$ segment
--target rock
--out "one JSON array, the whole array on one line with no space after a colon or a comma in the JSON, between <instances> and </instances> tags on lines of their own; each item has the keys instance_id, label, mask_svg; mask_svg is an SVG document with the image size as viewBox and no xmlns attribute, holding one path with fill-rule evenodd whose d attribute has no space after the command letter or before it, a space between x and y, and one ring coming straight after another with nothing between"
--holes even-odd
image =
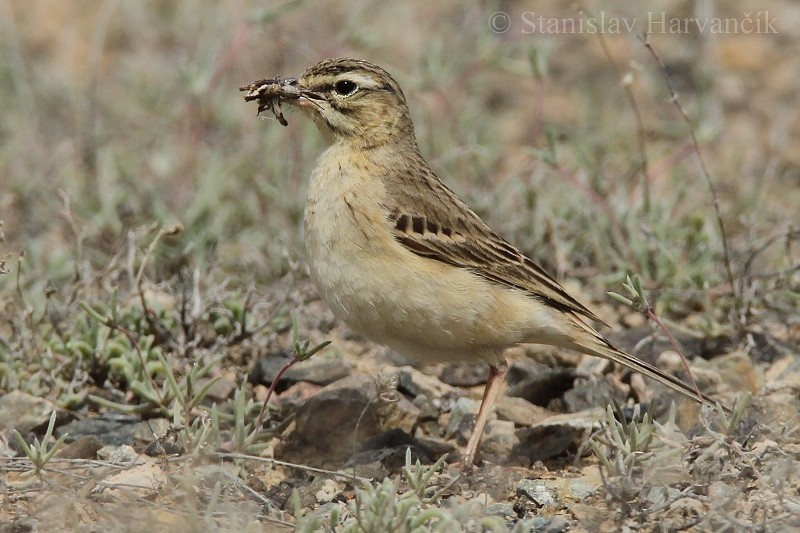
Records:
<instances>
[{"instance_id":1,"label":"rock","mask_svg":"<svg viewBox=\"0 0 800 533\"><path fill-rule=\"evenodd\" d=\"M97 451L97 457L100 459L113 464L120 465L129 465L142 459L139 453L134 450L131 446L127 445L116 446L110 445L104 447Z\"/></svg>"},{"instance_id":2,"label":"rock","mask_svg":"<svg viewBox=\"0 0 800 533\"><path fill-rule=\"evenodd\" d=\"M660 353L657 358L655 363L657 367L665 371L679 371L684 370L683 361L679 353L672 349L668 349Z\"/></svg>"},{"instance_id":3,"label":"rock","mask_svg":"<svg viewBox=\"0 0 800 533\"><path fill-rule=\"evenodd\" d=\"M453 387L442 382L435 377L423 373L409 366L405 366L398 369L398 390L408 393L411 397L416 397L420 395L425 395L434 402L446 396L456 396L462 393Z\"/></svg>"},{"instance_id":4,"label":"rock","mask_svg":"<svg viewBox=\"0 0 800 533\"><path fill-rule=\"evenodd\" d=\"M383 427L388 428L398 428L410 434L416 425L420 413L420 409L401 394L395 390L382 394L379 409Z\"/></svg>"},{"instance_id":5,"label":"rock","mask_svg":"<svg viewBox=\"0 0 800 533\"><path fill-rule=\"evenodd\" d=\"M556 500L545 485L541 481L537 480L523 479L518 484L516 489L518 496L525 496L539 507L556 505Z\"/></svg>"},{"instance_id":6,"label":"rock","mask_svg":"<svg viewBox=\"0 0 800 533\"><path fill-rule=\"evenodd\" d=\"M97 459L97 453L103 446L99 439L94 436L85 436L70 443L63 446L56 452L55 457L69 459Z\"/></svg>"},{"instance_id":7,"label":"rock","mask_svg":"<svg viewBox=\"0 0 800 533\"><path fill-rule=\"evenodd\" d=\"M734 502L741 489L739 487L730 485L722 481L712 481L708 487L708 496L714 500L712 501L723 502Z\"/></svg>"},{"instance_id":8,"label":"rock","mask_svg":"<svg viewBox=\"0 0 800 533\"><path fill-rule=\"evenodd\" d=\"M353 476L375 480L381 480L389 476L389 470L385 467L380 459L350 467L348 467L347 472Z\"/></svg>"},{"instance_id":9,"label":"rock","mask_svg":"<svg viewBox=\"0 0 800 533\"><path fill-rule=\"evenodd\" d=\"M485 507L485 513L488 515L499 516L506 520L510 520L517 519L517 515L514 510L513 506L507 503L493 503Z\"/></svg>"},{"instance_id":10,"label":"rock","mask_svg":"<svg viewBox=\"0 0 800 533\"><path fill-rule=\"evenodd\" d=\"M57 429L55 434L59 437L67 433L67 442L72 442L86 436L94 436L104 445L120 446L125 444L132 445L136 440L137 435L142 435L142 424L137 417L126 416L109 415L98 417L89 417L71 422ZM152 432L149 433L147 440L152 440Z\"/></svg>"},{"instance_id":11,"label":"rock","mask_svg":"<svg viewBox=\"0 0 800 533\"><path fill-rule=\"evenodd\" d=\"M576 477L558 477L554 479L543 479L542 483L556 496L558 500L563 502L567 500L575 502L582 502L591 496L595 495L603 485L598 467L593 466L582 469L583 475Z\"/></svg>"},{"instance_id":12,"label":"rock","mask_svg":"<svg viewBox=\"0 0 800 533\"><path fill-rule=\"evenodd\" d=\"M580 503L569 507L570 512L584 530L589 531L593 531L597 529L599 524L609 517L606 509L596 506Z\"/></svg>"},{"instance_id":13,"label":"rock","mask_svg":"<svg viewBox=\"0 0 800 533\"><path fill-rule=\"evenodd\" d=\"M543 420L532 426L528 429L535 429L541 427L569 427L584 430L590 430L597 429L600 423L605 417L606 412L604 407L596 407L584 411L554 415Z\"/></svg>"},{"instance_id":14,"label":"rock","mask_svg":"<svg viewBox=\"0 0 800 533\"><path fill-rule=\"evenodd\" d=\"M455 445L452 441L443 439L436 436L432 436L416 435L415 439L423 449L427 450L430 458L432 459L436 459L448 453L451 457L457 450Z\"/></svg>"},{"instance_id":15,"label":"rock","mask_svg":"<svg viewBox=\"0 0 800 533\"><path fill-rule=\"evenodd\" d=\"M321 504L325 504L340 498L345 487L345 483L339 480L326 477L316 477L308 484L299 488L301 504L303 508L315 508Z\"/></svg>"},{"instance_id":16,"label":"rock","mask_svg":"<svg viewBox=\"0 0 800 533\"><path fill-rule=\"evenodd\" d=\"M549 523L546 524L542 530L545 533L562 533L570 530L571 526L570 522L565 516L561 515L557 515L549 519ZM535 518L541 518L540 516Z\"/></svg>"},{"instance_id":17,"label":"rock","mask_svg":"<svg viewBox=\"0 0 800 533\"><path fill-rule=\"evenodd\" d=\"M621 405L625 403L626 395L618 388L613 386L608 380L601 377L600 379L579 380L574 387L564 393L562 401L567 412L578 412L597 407L603 407L615 401Z\"/></svg>"},{"instance_id":18,"label":"rock","mask_svg":"<svg viewBox=\"0 0 800 533\"><path fill-rule=\"evenodd\" d=\"M334 467L343 463L368 439L382 433L388 429L398 429L410 434L420 410L395 390L380 390L374 377L363 374L357 374L324 387L319 393L309 399L298 408L294 423L294 431L275 448L276 458L318 467Z\"/></svg>"},{"instance_id":19,"label":"rock","mask_svg":"<svg viewBox=\"0 0 800 533\"><path fill-rule=\"evenodd\" d=\"M602 376L611 368L612 362L603 358L587 355L583 355L575 370L577 375L583 377Z\"/></svg>"},{"instance_id":20,"label":"rock","mask_svg":"<svg viewBox=\"0 0 800 533\"><path fill-rule=\"evenodd\" d=\"M317 466L328 465L344 461L352 451L358 448L358 443L380 433L381 429L377 397L377 387L373 378L359 373L327 386L299 408L295 420L295 429L286 441L280 443L275 452L277 458ZM296 452L301 450L307 451L310 457L306 460L300 460Z\"/></svg>"},{"instance_id":21,"label":"rock","mask_svg":"<svg viewBox=\"0 0 800 533\"><path fill-rule=\"evenodd\" d=\"M328 385L351 374L352 366L342 360L341 354L333 350L328 350L317 354L307 360L295 364L282 375L281 382L289 384L299 382L308 382L319 385ZM291 360L292 356L287 353L280 353L257 361L248 376L248 382L255 384L271 384L275 376L281 368Z\"/></svg>"},{"instance_id":22,"label":"rock","mask_svg":"<svg viewBox=\"0 0 800 533\"><path fill-rule=\"evenodd\" d=\"M666 485L658 485L656 486L652 486L642 497L643 500L647 502L652 506L668 506L670 502L675 502L682 499L682 494L680 490Z\"/></svg>"},{"instance_id":23,"label":"rock","mask_svg":"<svg viewBox=\"0 0 800 533\"><path fill-rule=\"evenodd\" d=\"M209 389L206 398L214 401L221 402L231 398L239 386L237 380L231 376L226 375L218 379ZM196 389L199 389L206 385L210 378L202 378L198 380Z\"/></svg>"},{"instance_id":24,"label":"rock","mask_svg":"<svg viewBox=\"0 0 800 533\"><path fill-rule=\"evenodd\" d=\"M445 434L445 438L455 438L458 445L462 446L466 444L471 434L480 405L477 401L462 397L457 400L451 411L450 416Z\"/></svg>"},{"instance_id":25,"label":"rock","mask_svg":"<svg viewBox=\"0 0 800 533\"><path fill-rule=\"evenodd\" d=\"M443 411L435 406L433 401L425 395L420 395L413 399L412 403L418 410L416 430L416 436L431 435L439 436L440 432L440 417Z\"/></svg>"},{"instance_id":26,"label":"rock","mask_svg":"<svg viewBox=\"0 0 800 533\"><path fill-rule=\"evenodd\" d=\"M277 397L277 402L281 407L292 406L297 406L301 405L317 394L323 387L307 382L299 382L291 385Z\"/></svg>"},{"instance_id":27,"label":"rock","mask_svg":"<svg viewBox=\"0 0 800 533\"><path fill-rule=\"evenodd\" d=\"M122 499L150 498L156 496L167 483L167 475L158 464L150 463L144 463L110 476L98 482L98 486L91 490L93 494L107 501L118 501Z\"/></svg>"},{"instance_id":28,"label":"rock","mask_svg":"<svg viewBox=\"0 0 800 533\"><path fill-rule=\"evenodd\" d=\"M424 464L429 464L433 462L432 454L418 441L399 429L394 429L365 441L357 453L352 456L344 466L346 470L357 466L370 465L374 469L386 470L387 475L399 473L405 465L406 452L411 449L411 458L412 464L418 460Z\"/></svg>"},{"instance_id":29,"label":"rock","mask_svg":"<svg viewBox=\"0 0 800 533\"><path fill-rule=\"evenodd\" d=\"M144 420L134 425L132 429L133 438L137 441L146 442L150 442L157 438L164 437L170 433L171 424L170 420L163 418L154 418L150 419Z\"/></svg>"},{"instance_id":30,"label":"rock","mask_svg":"<svg viewBox=\"0 0 800 533\"><path fill-rule=\"evenodd\" d=\"M91 504L79 495L78 491L61 486L52 487L50 491L40 487L33 492L29 483L25 488L4 492L4 502L6 508L10 507L15 494L25 494L25 509L15 513L4 510L4 515L0 522L0 533L33 533L63 531L78 529L83 530L75 521L77 516L84 517L88 515ZM102 530L102 528L89 526L86 530ZM76 524L73 528L66 524ZM12 520L21 517L25 519ZM17 506L22 502L16 501Z\"/></svg>"},{"instance_id":31,"label":"rock","mask_svg":"<svg viewBox=\"0 0 800 533\"><path fill-rule=\"evenodd\" d=\"M488 423L479 447L479 455L496 463L506 463L511 455L512 450L519 442L515 432L515 427L514 422L495 420Z\"/></svg>"},{"instance_id":32,"label":"rock","mask_svg":"<svg viewBox=\"0 0 800 533\"><path fill-rule=\"evenodd\" d=\"M512 451L512 456L518 461L522 461L532 464L537 461L548 459L562 455L568 451L576 449L587 434L600 426L600 421L606 416L603 408L595 408L583 412L557 415L548 418L529 427L517 430L516 434L520 442Z\"/></svg>"},{"instance_id":33,"label":"rock","mask_svg":"<svg viewBox=\"0 0 800 533\"><path fill-rule=\"evenodd\" d=\"M416 406L419 411L418 417L420 422L437 421L443 410L430 398L424 394L420 394L413 399L412 403Z\"/></svg>"},{"instance_id":34,"label":"rock","mask_svg":"<svg viewBox=\"0 0 800 533\"><path fill-rule=\"evenodd\" d=\"M73 418L71 414L59 408L49 400L33 396L18 390L14 390L0 397L0 431L4 429L16 429L21 435L31 432L37 433L44 432L49 423L51 413L56 410L56 428Z\"/></svg>"},{"instance_id":35,"label":"rock","mask_svg":"<svg viewBox=\"0 0 800 533\"><path fill-rule=\"evenodd\" d=\"M535 405L521 398L501 395L497 399L495 403L495 412L498 419L511 421L520 426L530 426L554 414L546 409Z\"/></svg>"},{"instance_id":36,"label":"rock","mask_svg":"<svg viewBox=\"0 0 800 533\"><path fill-rule=\"evenodd\" d=\"M528 379L535 378L547 373L553 369L546 365L533 360L529 358L525 358L514 362L509 367L506 378L509 385L513 386Z\"/></svg>"},{"instance_id":37,"label":"rock","mask_svg":"<svg viewBox=\"0 0 800 533\"><path fill-rule=\"evenodd\" d=\"M25 516L20 518L15 519L0 525L0 533L33 533L40 531L39 524L40 526L39 520L34 518Z\"/></svg>"},{"instance_id":38,"label":"rock","mask_svg":"<svg viewBox=\"0 0 800 533\"><path fill-rule=\"evenodd\" d=\"M321 504L330 502L340 495L344 487L344 483L333 479L328 478L323 480L319 489L314 495L316 502Z\"/></svg>"},{"instance_id":39,"label":"rock","mask_svg":"<svg viewBox=\"0 0 800 533\"><path fill-rule=\"evenodd\" d=\"M772 391L786 388L795 391L800 391L800 358L793 356L787 356L776 361L766 369L764 377L768 390Z\"/></svg>"},{"instance_id":40,"label":"rock","mask_svg":"<svg viewBox=\"0 0 800 533\"><path fill-rule=\"evenodd\" d=\"M446 366L440 373L439 378L443 383L457 387L470 387L486 383L488 372L486 365L471 363L454 363Z\"/></svg>"}]
</instances>

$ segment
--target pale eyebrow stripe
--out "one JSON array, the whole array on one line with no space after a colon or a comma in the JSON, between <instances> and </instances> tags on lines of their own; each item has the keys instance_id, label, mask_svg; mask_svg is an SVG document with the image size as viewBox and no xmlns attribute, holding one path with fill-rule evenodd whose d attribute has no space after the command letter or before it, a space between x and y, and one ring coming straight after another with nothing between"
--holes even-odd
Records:
<instances>
[{"instance_id":1,"label":"pale eyebrow stripe","mask_svg":"<svg viewBox=\"0 0 800 533\"><path fill-rule=\"evenodd\" d=\"M346 80L352 81L361 88L371 89L375 90L385 88L372 77L367 75L356 73L349 73L337 78L337 81Z\"/></svg>"}]
</instances>

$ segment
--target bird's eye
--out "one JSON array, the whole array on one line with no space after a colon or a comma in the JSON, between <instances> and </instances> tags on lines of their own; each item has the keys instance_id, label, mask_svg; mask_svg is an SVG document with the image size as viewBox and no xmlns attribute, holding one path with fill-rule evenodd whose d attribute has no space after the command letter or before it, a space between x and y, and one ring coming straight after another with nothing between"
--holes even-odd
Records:
<instances>
[{"instance_id":1,"label":"bird's eye","mask_svg":"<svg viewBox=\"0 0 800 533\"><path fill-rule=\"evenodd\" d=\"M347 80L340 80L334 84L334 89L337 94L341 96L349 96L353 94L358 90L358 86L354 82Z\"/></svg>"}]
</instances>

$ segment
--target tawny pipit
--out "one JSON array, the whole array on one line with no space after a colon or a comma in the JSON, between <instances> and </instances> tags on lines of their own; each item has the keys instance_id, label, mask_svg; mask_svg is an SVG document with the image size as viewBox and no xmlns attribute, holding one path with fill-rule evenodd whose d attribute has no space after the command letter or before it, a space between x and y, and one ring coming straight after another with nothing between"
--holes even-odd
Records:
<instances>
[{"instance_id":1,"label":"tawny pipit","mask_svg":"<svg viewBox=\"0 0 800 533\"><path fill-rule=\"evenodd\" d=\"M297 79L264 79L243 88L247 100L258 100L260 112L268 108L286 123L279 111L281 102L297 106L313 119L330 144L320 157L311 177L305 213L305 235L310 271L319 291L336 316L360 333L403 354L425 361L484 361L491 366L476 424L464 454L464 463L471 466L488 416L506 371L505 349L524 343L548 344L606 358L650 377L695 400L710 400L684 382L637 358L615 348L585 321L600 321L595 314L573 298L541 268L497 234L439 180L420 154L405 97L397 82L382 68L362 60L328 59L309 68Z\"/></svg>"}]
</instances>

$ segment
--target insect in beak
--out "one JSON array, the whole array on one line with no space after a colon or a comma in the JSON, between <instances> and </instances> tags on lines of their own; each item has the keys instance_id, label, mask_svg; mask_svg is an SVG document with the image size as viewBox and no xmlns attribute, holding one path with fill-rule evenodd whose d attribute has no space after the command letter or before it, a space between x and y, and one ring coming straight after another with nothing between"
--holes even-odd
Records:
<instances>
[{"instance_id":1,"label":"insect in beak","mask_svg":"<svg viewBox=\"0 0 800 533\"><path fill-rule=\"evenodd\" d=\"M296 78L285 78L276 77L256 81L248 85L240 87L240 91L247 91L245 101L257 100L258 104L258 114L264 111L271 111L276 118L283 126L287 126L288 122L282 113L281 104L286 103L302 107L319 106L318 101L325 99L320 95L301 86Z\"/></svg>"}]
</instances>

